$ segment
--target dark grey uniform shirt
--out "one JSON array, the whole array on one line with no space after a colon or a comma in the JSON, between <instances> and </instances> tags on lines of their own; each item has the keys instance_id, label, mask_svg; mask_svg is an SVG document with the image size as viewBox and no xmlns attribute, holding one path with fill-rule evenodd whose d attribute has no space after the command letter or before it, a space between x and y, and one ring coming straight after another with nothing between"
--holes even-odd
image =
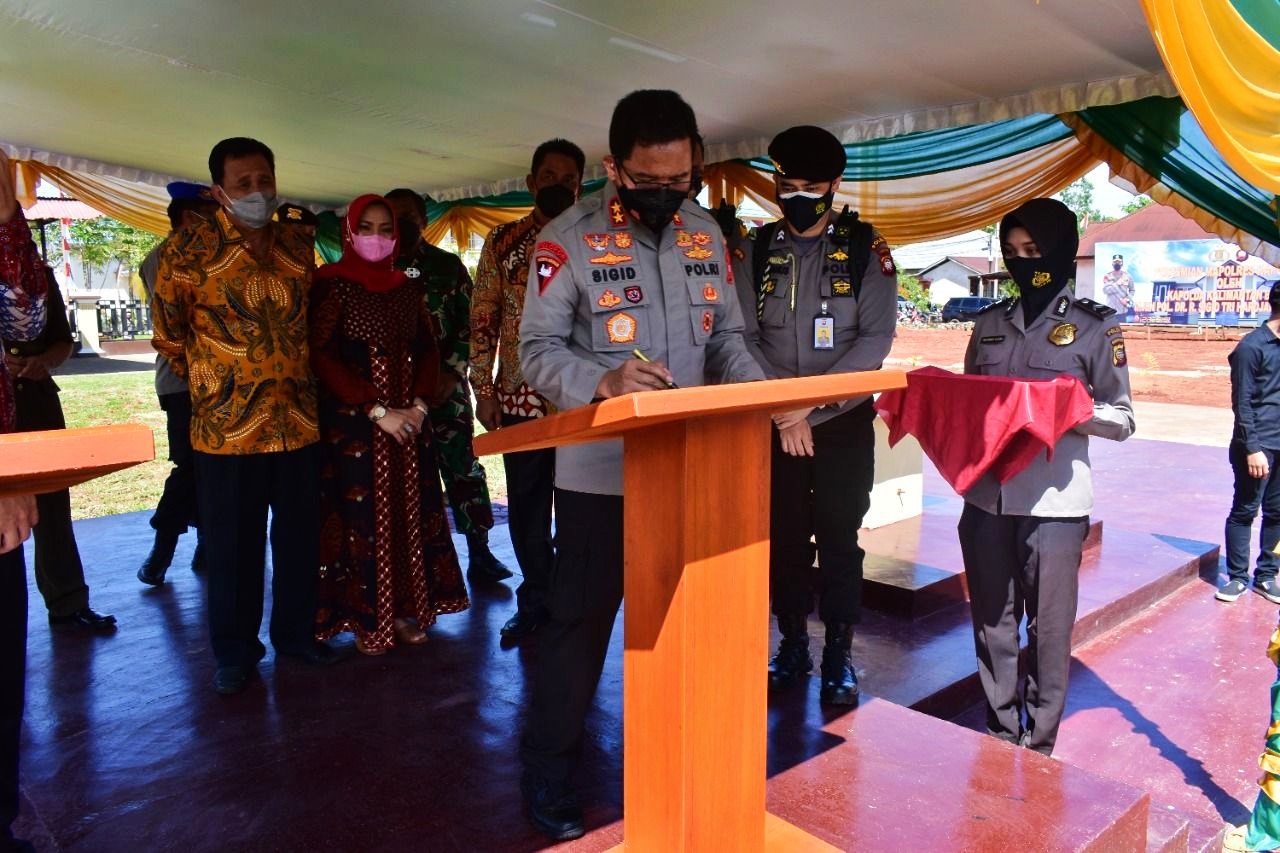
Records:
<instances>
[{"instance_id":1,"label":"dark grey uniform shirt","mask_svg":"<svg viewBox=\"0 0 1280 853\"><path fill-rule=\"evenodd\" d=\"M1118 318L1112 309L1089 300L1074 300L1064 293L1028 327L1024 327L1023 312L1016 300L995 303L978 316L965 357L965 374L1047 379L1064 374L1078 378L1094 399L1094 417L1066 432L1055 445L1052 461L1043 450L1026 469L1001 486L989 471L964 496L964 500L991 514L1065 518L1087 516L1093 509L1093 492L1087 441L1090 435L1124 441L1135 429L1125 349Z\"/></svg>"},{"instance_id":2,"label":"dark grey uniform shirt","mask_svg":"<svg viewBox=\"0 0 1280 853\"><path fill-rule=\"evenodd\" d=\"M836 238L834 221L820 238L806 247L799 247L788 229L780 224L768 247L745 242L736 265L737 288L744 315L747 345L769 378L785 378L880 369L891 348L897 317L897 277L883 239L876 233L859 293L855 294L847 238ZM811 425L819 424L867 400L865 396L818 408L808 417ZM815 318L821 314L824 306L831 319L831 348L815 347ZM767 252L765 292L758 294L752 278L754 252Z\"/></svg>"},{"instance_id":3,"label":"dark grey uniform shirt","mask_svg":"<svg viewBox=\"0 0 1280 853\"><path fill-rule=\"evenodd\" d=\"M632 358L638 348L652 360L665 363L680 387L764 379L764 375L748 351L742 336L743 322L718 224L696 204L685 201L677 219L656 236L627 215L610 184L600 193L583 200L544 227L534 248L520 332L520 366L529 385L563 411L590 403L603 374ZM556 485L563 489L596 494L622 495L622 441L612 441L556 448Z\"/></svg>"}]
</instances>

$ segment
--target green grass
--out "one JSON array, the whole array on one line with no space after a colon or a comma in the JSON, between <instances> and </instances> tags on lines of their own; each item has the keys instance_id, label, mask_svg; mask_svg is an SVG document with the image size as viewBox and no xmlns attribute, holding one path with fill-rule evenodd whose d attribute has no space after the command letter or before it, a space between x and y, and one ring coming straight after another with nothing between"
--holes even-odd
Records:
<instances>
[{"instance_id":1,"label":"green grass","mask_svg":"<svg viewBox=\"0 0 1280 853\"><path fill-rule=\"evenodd\" d=\"M55 377L62 391L60 396L68 427L81 427L131 422L144 424L152 429L155 441L155 460L90 481L71 490L73 518L77 519L154 509L170 469L164 413L159 409L154 388L154 374L150 371L139 371ZM492 498L506 497L505 475L500 456L481 457ZM485 431L477 422L476 433Z\"/></svg>"}]
</instances>

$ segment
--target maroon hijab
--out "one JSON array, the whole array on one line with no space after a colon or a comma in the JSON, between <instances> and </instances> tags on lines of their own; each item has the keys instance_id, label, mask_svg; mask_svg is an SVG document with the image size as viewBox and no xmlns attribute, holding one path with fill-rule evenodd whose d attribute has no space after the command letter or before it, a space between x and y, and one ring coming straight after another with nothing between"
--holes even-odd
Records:
<instances>
[{"instance_id":1,"label":"maroon hijab","mask_svg":"<svg viewBox=\"0 0 1280 853\"><path fill-rule=\"evenodd\" d=\"M390 203L381 196L374 194L365 194L352 201L343 223L342 232L343 253L339 261L322 266L317 272L317 277L340 277L359 283L372 292L386 292L408 281L407 277L394 266L399 244L398 229L394 234L396 243L388 257L376 262L367 261L355 251L351 237L357 231L362 213L371 204L379 203L385 206L391 215L392 225L396 229L395 218Z\"/></svg>"}]
</instances>

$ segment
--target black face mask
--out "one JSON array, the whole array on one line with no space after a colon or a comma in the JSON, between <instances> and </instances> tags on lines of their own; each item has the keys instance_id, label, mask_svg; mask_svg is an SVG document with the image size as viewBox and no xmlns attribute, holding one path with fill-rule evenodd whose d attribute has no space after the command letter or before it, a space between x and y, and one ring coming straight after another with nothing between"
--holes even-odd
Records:
<instances>
[{"instance_id":1,"label":"black face mask","mask_svg":"<svg viewBox=\"0 0 1280 853\"><path fill-rule=\"evenodd\" d=\"M1024 314L1024 325L1030 325L1067 285L1074 275L1074 258L1057 259L1048 257L1034 258L1006 257L1004 263L1018 289Z\"/></svg>"},{"instance_id":2,"label":"black face mask","mask_svg":"<svg viewBox=\"0 0 1280 853\"><path fill-rule=\"evenodd\" d=\"M422 230L414 219L407 217L398 217L396 221L399 238L399 257L407 257L416 249L421 237Z\"/></svg>"},{"instance_id":3,"label":"black face mask","mask_svg":"<svg viewBox=\"0 0 1280 853\"><path fill-rule=\"evenodd\" d=\"M576 199L572 190L562 184L553 184L548 186L540 188L535 195L535 205L540 212L549 219L554 219L574 204Z\"/></svg>"},{"instance_id":4,"label":"black face mask","mask_svg":"<svg viewBox=\"0 0 1280 853\"><path fill-rule=\"evenodd\" d=\"M634 212L642 223L656 234L661 232L672 219L687 198L686 194L668 187L661 187L654 189L641 189L629 188L619 185L617 191L619 199L628 210Z\"/></svg>"},{"instance_id":5,"label":"black face mask","mask_svg":"<svg viewBox=\"0 0 1280 853\"><path fill-rule=\"evenodd\" d=\"M821 197L806 193L777 194L776 200L786 221L800 234L812 229L830 209L834 199L834 190L830 190Z\"/></svg>"}]
</instances>

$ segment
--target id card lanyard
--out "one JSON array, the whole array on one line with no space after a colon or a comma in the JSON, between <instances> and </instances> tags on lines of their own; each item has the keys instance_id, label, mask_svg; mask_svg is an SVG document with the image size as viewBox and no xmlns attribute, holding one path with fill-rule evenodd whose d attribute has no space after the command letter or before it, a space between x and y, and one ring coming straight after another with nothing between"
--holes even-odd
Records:
<instances>
[{"instance_id":1,"label":"id card lanyard","mask_svg":"<svg viewBox=\"0 0 1280 853\"><path fill-rule=\"evenodd\" d=\"M829 292L829 284L824 281L821 287L822 299L820 303L820 311L813 319L813 350L832 350L834 346L834 318L829 312L828 299L832 296Z\"/></svg>"}]
</instances>

